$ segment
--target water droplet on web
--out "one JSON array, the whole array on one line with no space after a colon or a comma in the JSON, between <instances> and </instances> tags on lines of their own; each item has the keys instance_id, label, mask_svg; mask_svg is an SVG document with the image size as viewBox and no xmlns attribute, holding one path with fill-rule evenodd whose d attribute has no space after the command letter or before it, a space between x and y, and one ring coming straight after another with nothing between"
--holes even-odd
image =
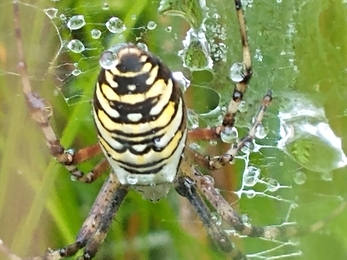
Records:
<instances>
[{"instance_id":1,"label":"water droplet on web","mask_svg":"<svg viewBox=\"0 0 347 260\"><path fill-rule=\"evenodd\" d=\"M256 196L256 192L253 190L246 190L242 192L247 196L247 198L251 199L255 197Z\"/></svg>"},{"instance_id":2,"label":"water droplet on web","mask_svg":"<svg viewBox=\"0 0 347 260\"><path fill-rule=\"evenodd\" d=\"M57 17L58 9L54 8L47 8L49 9L45 9L43 10L47 16L51 19L52 19Z\"/></svg>"},{"instance_id":3,"label":"water droplet on web","mask_svg":"<svg viewBox=\"0 0 347 260\"><path fill-rule=\"evenodd\" d=\"M325 181L332 181L333 177L332 173L330 172L324 172L321 174L321 178Z\"/></svg>"},{"instance_id":4,"label":"water droplet on web","mask_svg":"<svg viewBox=\"0 0 347 260\"><path fill-rule=\"evenodd\" d=\"M252 142L245 142L245 143L241 149L241 153L242 152L245 154L249 154L252 150L253 152L254 147L254 143Z\"/></svg>"},{"instance_id":5,"label":"water droplet on web","mask_svg":"<svg viewBox=\"0 0 347 260\"><path fill-rule=\"evenodd\" d=\"M240 216L242 221L244 224L248 224L250 222L250 218L249 218L248 214L241 214L241 216Z\"/></svg>"},{"instance_id":6,"label":"water droplet on web","mask_svg":"<svg viewBox=\"0 0 347 260\"><path fill-rule=\"evenodd\" d=\"M74 76L79 76L81 74L81 70L79 69L75 69L70 73Z\"/></svg>"},{"instance_id":7,"label":"water droplet on web","mask_svg":"<svg viewBox=\"0 0 347 260\"><path fill-rule=\"evenodd\" d=\"M59 19L60 17L60 20L64 22L67 21L67 16L66 18L65 14L60 14Z\"/></svg>"},{"instance_id":8,"label":"water droplet on web","mask_svg":"<svg viewBox=\"0 0 347 260\"><path fill-rule=\"evenodd\" d=\"M244 113L247 112L248 108L246 101L244 101L242 100L239 105L238 107L238 111L240 111L240 113Z\"/></svg>"},{"instance_id":9,"label":"water droplet on web","mask_svg":"<svg viewBox=\"0 0 347 260\"><path fill-rule=\"evenodd\" d=\"M268 134L268 129L265 128L263 124L259 124L256 128L255 133L255 137L259 139L264 139Z\"/></svg>"},{"instance_id":10,"label":"water droplet on web","mask_svg":"<svg viewBox=\"0 0 347 260\"><path fill-rule=\"evenodd\" d=\"M111 51L104 51L99 59L99 63L101 67L107 70L111 69L115 67L117 61L117 57L115 53Z\"/></svg>"},{"instance_id":11,"label":"water droplet on web","mask_svg":"<svg viewBox=\"0 0 347 260\"><path fill-rule=\"evenodd\" d=\"M170 26L166 27L165 29L167 32L171 32L172 31L172 27Z\"/></svg>"},{"instance_id":12,"label":"water droplet on web","mask_svg":"<svg viewBox=\"0 0 347 260\"><path fill-rule=\"evenodd\" d=\"M235 142L238 137L238 132L236 128L234 127L226 127L224 131L220 133L221 140L226 143L231 143Z\"/></svg>"},{"instance_id":13,"label":"water droplet on web","mask_svg":"<svg viewBox=\"0 0 347 260\"><path fill-rule=\"evenodd\" d=\"M136 16L137 17L134 13L131 17L132 20L136 20Z\"/></svg>"},{"instance_id":14,"label":"water droplet on web","mask_svg":"<svg viewBox=\"0 0 347 260\"><path fill-rule=\"evenodd\" d=\"M138 177L135 175L129 174L126 179L127 179L128 184L131 185L135 185L138 181Z\"/></svg>"},{"instance_id":15,"label":"water droplet on web","mask_svg":"<svg viewBox=\"0 0 347 260\"><path fill-rule=\"evenodd\" d=\"M212 212L211 215L212 222L213 220L217 226L220 226L222 224L222 220L221 216L217 213L216 212Z\"/></svg>"},{"instance_id":16,"label":"water droplet on web","mask_svg":"<svg viewBox=\"0 0 347 260\"><path fill-rule=\"evenodd\" d=\"M217 141L215 140L210 140L209 143L209 145L214 146L218 145L217 144Z\"/></svg>"},{"instance_id":17,"label":"water droplet on web","mask_svg":"<svg viewBox=\"0 0 347 260\"><path fill-rule=\"evenodd\" d=\"M154 138L153 141L155 146L159 147L160 146L161 148L161 138Z\"/></svg>"},{"instance_id":18,"label":"water droplet on web","mask_svg":"<svg viewBox=\"0 0 347 260\"><path fill-rule=\"evenodd\" d=\"M78 180L77 179L75 176L71 175L70 176L70 180L74 182Z\"/></svg>"},{"instance_id":19,"label":"water droplet on web","mask_svg":"<svg viewBox=\"0 0 347 260\"><path fill-rule=\"evenodd\" d=\"M293 178L295 183L299 185L301 185L305 183L307 179L307 177L305 173L301 171L297 171L294 175Z\"/></svg>"},{"instance_id":20,"label":"water droplet on web","mask_svg":"<svg viewBox=\"0 0 347 260\"><path fill-rule=\"evenodd\" d=\"M148 51L148 47L145 43L141 42L138 42L136 45L141 49L147 51Z\"/></svg>"},{"instance_id":21,"label":"water droplet on web","mask_svg":"<svg viewBox=\"0 0 347 260\"><path fill-rule=\"evenodd\" d=\"M273 192L277 191L280 187L281 187L279 183L276 179L270 178L271 179L267 180L267 185L266 183L267 189L268 191Z\"/></svg>"},{"instance_id":22,"label":"water droplet on web","mask_svg":"<svg viewBox=\"0 0 347 260\"><path fill-rule=\"evenodd\" d=\"M67 45L67 48L76 53L80 53L84 51L85 50L85 46L84 45L80 40L76 39L72 39Z\"/></svg>"},{"instance_id":23,"label":"water droplet on web","mask_svg":"<svg viewBox=\"0 0 347 260\"><path fill-rule=\"evenodd\" d=\"M235 63L231 66L230 71L230 77L232 81L236 83L240 82L244 79L246 72L246 67L244 63Z\"/></svg>"},{"instance_id":24,"label":"water droplet on web","mask_svg":"<svg viewBox=\"0 0 347 260\"><path fill-rule=\"evenodd\" d=\"M337 137L331 129L328 123L323 109L314 105L308 100L302 97L289 97L286 105L279 114L280 124L280 139L277 146L285 152L296 162L303 167L312 171L324 173L329 172L333 170L347 165L347 159L342 149L341 138Z\"/></svg>"},{"instance_id":25,"label":"water droplet on web","mask_svg":"<svg viewBox=\"0 0 347 260\"><path fill-rule=\"evenodd\" d=\"M191 143L190 142L189 147L194 150L198 150L202 147L198 144L196 143Z\"/></svg>"},{"instance_id":26,"label":"water droplet on web","mask_svg":"<svg viewBox=\"0 0 347 260\"><path fill-rule=\"evenodd\" d=\"M83 15L74 15L76 16L72 16L67 23L67 27L71 30L77 30L83 27L86 23Z\"/></svg>"},{"instance_id":27,"label":"water droplet on web","mask_svg":"<svg viewBox=\"0 0 347 260\"><path fill-rule=\"evenodd\" d=\"M205 32L191 29L186 33L186 38L182 41L184 49L180 50L178 54L182 58L183 66L193 71L203 70L207 70L212 69L213 63L209 50L208 43L206 39Z\"/></svg>"},{"instance_id":28,"label":"water droplet on web","mask_svg":"<svg viewBox=\"0 0 347 260\"><path fill-rule=\"evenodd\" d=\"M153 21L149 21L147 25L148 30L154 30L157 26L157 24Z\"/></svg>"},{"instance_id":29,"label":"water droplet on web","mask_svg":"<svg viewBox=\"0 0 347 260\"><path fill-rule=\"evenodd\" d=\"M260 169L256 167L252 166L250 166L244 171L243 178L243 184L246 186L251 187L258 183L260 174Z\"/></svg>"},{"instance_id":30,"label":"water droplet on web","mask_svg":"<svg viewBox=\"0 0 347 260\"><path fill-rule=\"evenodd\" d=\"M99 39L101 35L102 34L100 30L96 29L92 29L91 32L91 37L94 39Z\"/></svg>"},{"instance_id":31,"label":"water droplet on web","mask_svg":"<svg viewBox=\"0 0 347 260\"><path fill-rule=\"evenodd\" d=\"M102 9L105 10L109 10L109 4L106 2L104 2L102 6Z\"/></svg>"},{"instance_id":32,"label":"water droplet on web","mask_svg":"<svg viewBox=\"0 0 347 260\"><path fill-rule=\"evenodd\" d=\"M108 30L112 33L121 33L126 30L126 27L124 23L120 18L116 17L112 17L106 22L106 26Z\"/></svg>"}]
</instances>

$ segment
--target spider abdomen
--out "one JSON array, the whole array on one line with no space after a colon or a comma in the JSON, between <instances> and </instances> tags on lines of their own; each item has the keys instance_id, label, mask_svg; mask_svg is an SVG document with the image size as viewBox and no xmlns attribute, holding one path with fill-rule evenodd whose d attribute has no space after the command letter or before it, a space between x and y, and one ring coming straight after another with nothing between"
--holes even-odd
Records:
<instances>
[{"instance_id":1,"label":"spider abdomen","mask_svg":"<svg viewBox=\"0 0 347 260\"><path fill-rule=\"evenodd\" d=\"M115 54L116 60L112 68L101 70L95 90L94 101L94 117L99 136L100 145L119 181L124 185L145 186L154 186L165 183L171 183L176 176L186 140L186 113L181 90L177 83L174 79L170 70L155 57L151 54L133 45L126 45L117 49Z\"/></svg>"}]
</instances>

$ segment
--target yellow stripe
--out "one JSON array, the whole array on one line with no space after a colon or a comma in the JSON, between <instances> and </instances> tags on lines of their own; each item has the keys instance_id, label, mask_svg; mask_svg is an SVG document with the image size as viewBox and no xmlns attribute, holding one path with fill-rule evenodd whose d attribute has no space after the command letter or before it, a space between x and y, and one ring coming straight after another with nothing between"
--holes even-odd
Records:
<instances>
[{"instance_id":1,"label":"yellow stripe","mask_svg":"<svg viewBox=\"0 0 347 260\"><path fill-rule=\"evenodd\" d=\"M157 119L157 120L144 123L131 124L119 123L114 122L105 112L101 110L97 110L97 115L99 119L106 128L110 131L118 130L127 133L127 132L135 134L140 134L149 131L154 128L157 127L163 127L168 123L175 111L175 103L173 102L169 102L168 106L166 108L163 112Z\"/></svg>"},{"instance_id":2,"label":"yellow stripe","mask_svg":"<svg viewBox=\"0 0 347 260\"><path fill-rule=\"evenodd\" d=\"M175 117L168 126L155 133L146 135L147 136L133 137L127 137L129 141L130 142L134 142L141 143L146 139L152 139L156 137L154 136L165 136L162 138L168 138L167 133L175 133L180 127L183 115L183 107L182 100L180 100L177 113L176 113ZM101 135L110 143L112 142L112 139L119 137L119 133L113 133L108 130L104 128L99 119L95 113L95 121ZM134 129L136 128L136 124L123 124L122 127L124 127L120 130L125 133L134 133ZM146 125L147 129L144 130L153 129L155 126L155 122L152 124L148 124ZM145 132L147 131L143 131L141 132Z\"/></svg>"},{"instance_id":3,"label":"yellow stripe","mask_svg":"<svg viewBox=\"0 0 347 260\"><path fill-rule=\"evenodd\" d=\"M101 84L101 90L104 94L108 100L122 102L130 104L134 104L145 101L149 98L152 98L164 93L167 91L167 86L164 81L165 80L161 79L155 82L151 87L148 92L138 94L134 94L118 95L115 92L109 85L105 83ZM124 86L120 86L118 87L122 87Z\"/></svg>"}]
</instances>

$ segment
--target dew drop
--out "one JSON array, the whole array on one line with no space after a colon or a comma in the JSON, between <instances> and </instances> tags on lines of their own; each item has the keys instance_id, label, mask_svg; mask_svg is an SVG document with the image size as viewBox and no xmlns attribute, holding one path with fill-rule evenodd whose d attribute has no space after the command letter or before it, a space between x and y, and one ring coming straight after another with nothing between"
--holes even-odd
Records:
<instances>
[{"instance_id":1,"label":"dew drop","mask_svg":"<svg viewBox=\"0 0 347 260\"><path fill-rule=\"evenodd\" d=\"M255 133L255 137L259 139L263 139L267 136L268 132L268 129L265 128L263 124L259 124L256 128Z\"/></svg>"},{"instance_id":2,"label":"dew drop","mask_svg":"<svg viewBox=\"0 0 347 260\"><path fill-rule=\"evenodd\" d=\"M253 190L248 190L244 191L244 192L247 197L247 198L251 199L255 197L256 195L255 191Z\"/></svg>"},{"instance_id":3,"label":"dew drop","mask_svg":"<svg viewBox=\"0 0 347 260\"><path fill-rule=\"evenodd\" d=\"M154 138L153 141L155 146L161 146L161 138Z\"/></svg>"},{"instance_id":4,"label":"dew drop","mask_svg":"<svg viewBox=\"0 0 347 260\"><path fill-rule=\"evenodd\" d=\"M242 148L241 147L241 152L245 153L243 154L249 154L252 150L253 152L254 147L254 143L252 142L247 142L245 143L244 144Z\"/></svg>"},{"instance_id":5,"label":"dew drop","mask_svg":"<svg viewBox=\"0 0 347 260\"><path fill-rule=\"evenodd\" d=\"M241 219L244 224L249 223L250 219L248 215L246 214L241 214Z\"/></svg>"},{"instance_id":6,"label":"dew drop","mask_svg":"<svg viewBox=\"0 0 347 260\"><path fill-rule=\"evenodd\" d=\"M59 17L61 21L65 22L67 19L68 18L64 15L66 14L61 14Z\"/></svg>"},{"instance_id":7,"label":"dew drop","mask_svg":"<svg viewBox=\"0 0 347 260\"><path fill-rule=\"evenodd\" d=\"M236 128L234 127L226 127L224 131L220 134L221 140L226 143L231 143L235 142L235 141L238 137L238 132Z\"/></svg>"},{"instance_id":8,"label":"dew drop","mask_svg":"<svg viewBox=\"0 0 347 260\"><path fill-rule=\"evenodd\" d=\"M67 45L67 48L76 53L80 53L84 51L85 50L85 46L84 45L81 41L77 39L75 39L71 40Z\"/></svg>"},{"instance_id":9,"label":"dew drop","mask_svg":"<svg viewBox=\"0 0 347 260\"><path fill-rule=\"evenodd\" d=\"M153 21L149 21L147 25L148 30L154 30L157 26L157 24Z\"/></svg>"},{"instance_id":10,"label":"dew drop","mask_svg":"<svg viewBox=\"0 0 347 260\"><path fill-rule=\"evenodd\" d=\"M217 141L215 140L210 140L209 143L211 146L216 146L217 145Z\"/></svg>"},{"instance_id":11,"label":"dew drop","mask_svg":"<svg viewBox=\"0 0 347 260\"><path fill-rule=\"evenodd\" d=\"M165 29L167 32L171 32L172 31L172 27L170 26L166 27Z\"/></svg>"},{"instance_id":12,"label":"dew drop","mask_svg":"<svg viewBox=\"0 0 347 260\"><path fill-rule=\"evenodd\" d=\"M67 23L67 27L71 30L77 30L83 27L86 23L83 15L74 15L76 16L72 16Z\"/></svg>"},{"instance_id":13,"label":"dew drop","mask_svg":"<svg viewBox=\"0 0 347 260\"><path fill-rule=\"evenodd\" d=\"M94 39L99 39L101 35L102 34L100 30L96 29L92 29L94 30L91 30L91 37Z\"/></svg>"},{"instance_id":14,"label":"dew drop","mask_svg":"<svg viewBox=\"0 0 347 260\"><path fill-rule=\"evenodd\" d=\"M235 63L231 66L230 71L230 77L232 81L236 83L240 82L244 79L246 72L246 67L244 63Z\"/></svg>"},{"instance_id":15,"label":"dew drop","mask_svg":"<svg viewBox=\"0 0 347 260\"><path fill-rule=\"evenodd\" d=\"M267 190L271 192L275 192L276 191L280 188L280 184L279 183L276 179L270 178L267 182Z\"/></svg>"},{"instance_id":16,"label":"dew drop","mask_svg":"<svg viewBox=\"0 0 347 260\"><path fill-rule=\"evenodd\" d=\"M81 74L81 70L79 69L75 69L70 73L74 76L79 76Z\"/></svg>"},{"instance_id":17,"label":"dew drop","mask_svg":"<svg viewBox=\"0 0 347 260\"><path fill-rule=\"evenodd\" d=\"M99 59L99 63L101 67L107 70L114 68L116 64L117 58L117 57L114 52L110 51L104 51Z\"/></svg>"},{"instance_id":18,"label":"dew drop","mask_svg":"<svg viewBox=\"0 0 347 260\"><path fill-rule=\"evenodd\" d=\"M331 172L324 172L321 174L321 178L325 181L332 181L333 177Z\"/></svg>"},{"instance_id":19,"label":"dew drop","mask_svg":"<svg viewBox=\"0 0 347 260\"><path fill-rule=\"evenodd\" d=\"M71 175L70 176L70 180L74 182L78 180L77 179L75 176Z\"/></svg>"},{"instance_id":20,"label":"dew drop","mask_svg":"<svg viewBox=\"0 0 347 260\"><path fill-rule=\"evenodd\" d=\"M109 10L109 4L106 2L104 2L102 6L102 9L105 10Z\"/></svg>"},{"instance_id":21,"label":"dew drop","mask_svg":"<svg viewBox=\"0 0 347 260\"><path fill-rule=\"evenodd\" d=\"M47 8L49 9L44 9L45 14L51 19L55 18L57 17L58 9L54 8Z\"/></svg>"},{"instance_id":22,"label":"dew drop","mask_svg":"<svg viewBox=\"0 0 347 260\"><path fill-rule=\"evenodd\" d=\"M182 41L184 49L180 50L178 54L182 59L184 67L188 68L193 71L196 71L210 69L213 67L213 61L210 56L210 52L208 43L204 31L196 31L191 29L186 33L186 38Z\"/></svg>"},{"instance_id":23,"label":"dew drop","mask_svg":"<svg viewBox=\"0 0 347 260\"><path fill-rule=\"evenodd\" d=\"M135 185L138 181L138 177L134 175L130 174L127 176L127 181L129 185Z\"/></svg>"},{"instance_id":24,"label":"dew drop","mask_svg":"<svg viewBox=\"0 0 347 260\"><path fill-rule=\"evenodd\" d=\"M145 43L141 42L138 42L136 45L141 49L147 51L148 51L148 47Z\"/></svg>"},{"instance_id":25,"label":"dew drop","mask_svg":"<svg viewBox=\"0 0 347 260\"><path fill-rule=\"evenodd\" d=\"M243 113L247 112L248 108L246 101L244 101L242 100L239 105L238 108L238 112L239 110L242 114Z\"/></svg>"},{"instance_id":26,"label":"dew drop","mask_svg":"<svg viewBox=\"0 0 347 260\"><path fill-rule=\"evenodd\" d=\"M307 177L305 173L301 171L299 171L295 173L293 177L295 183L299 185L301 185L305 183L307 179Z\"/></svg>"},{"instance_id":27,"label":"dew drop","mask_svg":"<svg viewBox=\"0 0 347 260\"><path fill-rule=\"evenodd\" d=\"M112 33L121 33L126 30L126 26L125 26L123 21L120 18L116 17L112 17L106 22L106 26L108 30Z\"/></svg>"},{"instance_id":28,"label":"dew drop","mask_svg":"<svg viewBox=\"0 0 347 260\"><path fill-rule=\"evenodd\" d=\"M260 173L260 169L256 167L252 166L250 166L244 171L243 178L243 184L246 186L251 187L255 185L259 180Z\"/></svg>"},{"instance_id":29,"label":"dew drop","mask_svg":"<svg viewBox=\"0 0 347 260\"><path fill-rule=\"evenodd\" d=\"M196 143L191 143L190 142L189 147L194 150L198 150L202 147L198 144Z\"/></svg>"},{"instance_id":30,"label":"dew drop","mask_svg":"<svg viewBox=\"0 0 347 260\"><path fill-rule=\"evenodd\" d=\"M212 212L211 214L211 218L213 222L215 222L216 225L219 226L222 224L222 220L221 216L217 213L216 212Z\"/></svg>"}]
</instances>

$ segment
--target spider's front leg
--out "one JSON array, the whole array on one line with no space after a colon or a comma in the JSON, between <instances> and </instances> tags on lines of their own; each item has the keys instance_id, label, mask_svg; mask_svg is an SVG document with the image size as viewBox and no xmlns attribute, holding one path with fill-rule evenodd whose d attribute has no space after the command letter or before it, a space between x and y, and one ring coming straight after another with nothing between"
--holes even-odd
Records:
<instances>
[{"instance_id":1,"label":"spider's front leg","mask_svg":"<svg viewBox=\"0 0 347 260\"><path fill-rule=\"evenodd\" d=\"M29 78L28 73L24 51L20 25L20 19L18 3L15 1L13 4L14 18L14 22L16 30L16 39L18 58L19 58L18 67L22 82L24 96L31 115L33 119L39 126L46 140L50 152L56 159L60 163L69 171L74 178L80 181L89 183L92 182L100 176L109 166L106 160L102 160L94 169L86 174L77 169L77 165L102 153L99 144L95 144L77 151L77 152L72 149L66 149L62 146L49 121L53 114L52 109L37 92L33 91Z\"/></svg>"}]
</instances>

